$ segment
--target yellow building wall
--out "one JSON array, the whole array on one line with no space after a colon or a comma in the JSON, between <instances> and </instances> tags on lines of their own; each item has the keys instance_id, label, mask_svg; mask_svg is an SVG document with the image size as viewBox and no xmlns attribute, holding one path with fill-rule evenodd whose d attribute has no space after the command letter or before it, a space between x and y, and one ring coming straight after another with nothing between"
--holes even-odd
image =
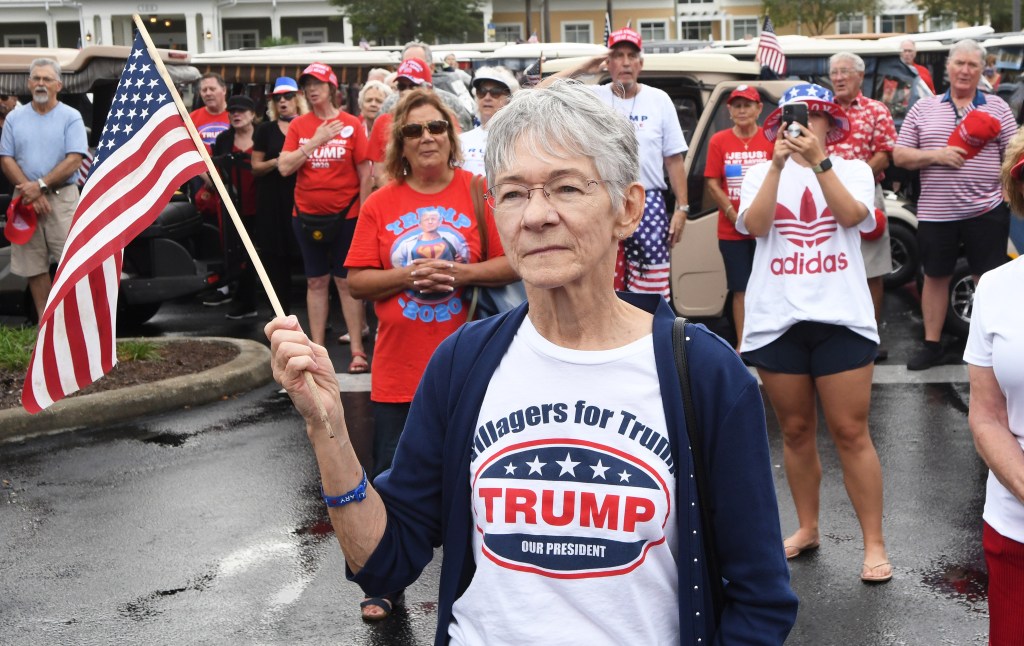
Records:
<instances>
[{"instance_id":1,"label":"yellow building wall","mask_svg":"<svg viewBox=\"0 0 1024 646\"><path fill-rule=\"evenodd\" d=\"M562 24L567 23L591 22L591 32L594 43L600 43L604 34L604 9L592 11L552 11L549 15L551 34L546 40L550 42L562 41ZM634 9L613 11L613 30L625 27L628 21L632 19L632 27L637 30L640 20L659 20L667 23L667 35L669 39L676 38L675 16L670 8ZM522 24L525 32L526 17L524 12L495 12L491 19L495 24L507 23ZM532 12L531 28L541 36L541 12ZM528 38L530 34L526 33L523 39Z\"/></svg>"}]
</instances>

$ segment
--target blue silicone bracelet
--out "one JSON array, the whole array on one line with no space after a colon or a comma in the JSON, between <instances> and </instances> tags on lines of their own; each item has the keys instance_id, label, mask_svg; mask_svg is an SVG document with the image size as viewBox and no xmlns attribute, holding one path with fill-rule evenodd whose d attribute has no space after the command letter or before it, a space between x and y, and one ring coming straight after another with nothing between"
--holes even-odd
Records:
<instances>
[{"instance_id":1,"label":"blue silicone bracelet","mask_svg":"<svg viewBox=\"0 0 1024 646\"><path fill-rule=\"evenodd\" d=\"M366 490L369 483L364 469L362 480L356 488L340 496L330 496L326 495L321 484L320 490L324 503L329 507L340 507L353 502L361 501L366 498Z\"/></svg>"}]
</instances>

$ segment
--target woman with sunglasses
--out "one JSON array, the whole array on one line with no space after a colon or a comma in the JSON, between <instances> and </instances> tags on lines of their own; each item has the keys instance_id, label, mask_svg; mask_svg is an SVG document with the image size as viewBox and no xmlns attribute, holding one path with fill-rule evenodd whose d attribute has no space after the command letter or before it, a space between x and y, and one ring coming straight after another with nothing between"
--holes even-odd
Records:
<instances>
[{"instance_id":1,"label":"woman with sunglasses","mask_svg":"<svg viewBox=\"0 0 1024 646\"><path fill-rule=\"evenodd\" d=\"M282 176L296 175L293 229L301 251L307 282L307 308L312 339L319 344L324 344L329 310L329 289L332 275L340 299L343 317L350 337L351 359L349 373L367 373L370 369L363 342L366 319L363 303L351 295L344 260L350 246L370 174L365 130L357 118L339 109L338 79L329 65L314 62L304 70L299 81L312 112L295 119L288 129L278 168Z\"/></svg>"},{"instance_id":2,"label":"woman with sunglasses","mask_svg":"<svg viewBox=\"0 0 1024 646\"><path fill-rule=\"evenodd\" d=\"M484 175L484 156L487 142L488 124L493 116L508 103L512 95L520 89L519 84L508 70L502 67L481 67L476 73L473 83L480 126L459 136L464 160L462 167L470 172L480 175Z\"/></svg>"},{"instance_id":3,"label":"woman with sunglasses","mask_svg":"<svg viewBox=\"0 0 1024 646\"><path fill-rule=\"evenodd\" d=\"M346 260L352 292L358 297L373 301L379 324L371 386L375 432L372 476L389 468L415 392L429 358L440 343L467 320L463 291L471 285L497 286L511 282L516 278L504 256L492 216L483 213L488 231L478 232L478 219L470 189L473 175L458 167L461 157L451 114L436 93L421 89L408 92L396 106L385 164L393 180L369 197L361 213L351 249ZM379 619L387 617L400 595L393 593L364 602L364 619ZM487 239L487 254L483 254L483 237Z\"/></svg>"},{"instance_id":4,"label":"woman with sunglasses","mask_svg":"<svg viewBox=\"0 0 1024 646\"><path fill-rule=\"evenodd\" d=\"M323 496L353 579L370 593L409 585L443 545L435 643L462 646L492 644L782 644L795 620L797 607L783 553L763 408L757 383L728 345L702 327L686 327L686 349L694 377L689 383L704 450L690 453L681 385L673 355L674 313L659 294L615 294L612 278L619 241L637 229L645 206L634 127L581 83L558 80L548 88L519 93L492 121L486 164L492 185L486 194L508 262L523 276L529 304L459 328L436 349L417 390L392 468L369 485L347 435L337 382L326 351L309 342L293 317L268 323L275 375L302 415L321 470ZM441 266L429 272L391 270L392 288L406 293L454 285ZM330 437L304 380L310 371L337 437ZM709 486L697 496L694 463L703 466ZM398 123L430 120L438 115L418 111ZM706 504L711 525L705 538L701 509ZM396 213L394 228L413 222ZM708 560L717 556L717 582ZM469 213L454 211L453 224Z\"/></svg>"},{"instance_id":5,"label":"woman with sunglasses","mask_svg":"<svg viewBox=\"0 0 1024 646\"><path fill-rule=\"evenodd\" d=\"M308 112L308 108L295 80L288 77L280 77L276 81L267 106L269 120L257 126L254 136L252 159L252 168L257 190L257 221L256 242L272 285L286 313L290 312L290 257L295 240L291 222L294 205L295 176L283 177L278 170L280 157L291 122L297 117Z\"/></svg>"}]
</instances>

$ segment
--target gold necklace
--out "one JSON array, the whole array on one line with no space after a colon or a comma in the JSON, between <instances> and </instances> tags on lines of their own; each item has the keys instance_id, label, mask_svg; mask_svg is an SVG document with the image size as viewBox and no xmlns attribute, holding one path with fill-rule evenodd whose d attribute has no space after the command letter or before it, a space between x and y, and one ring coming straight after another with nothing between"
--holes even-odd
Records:
<instances>
[{"instance_id":1,"label":"gold necklace","mask_svg":"<svg viewBox=\"0 0 1024 646\"><path fill-rule=\"evenodd\" d=\"M754 132L750 137L744 139L737 133L735 129L733 131L735 135L743 145L745 151L749 149L749 145L753 138L755 138L758 134L756 130Z\"/></svg>"}]
</instances>

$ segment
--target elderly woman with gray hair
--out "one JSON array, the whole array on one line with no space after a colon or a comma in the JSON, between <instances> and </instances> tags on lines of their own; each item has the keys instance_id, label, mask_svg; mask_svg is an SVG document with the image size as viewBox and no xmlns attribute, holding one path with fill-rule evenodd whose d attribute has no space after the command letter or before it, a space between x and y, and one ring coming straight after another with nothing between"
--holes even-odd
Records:
<instances>
[{"instance_id":1,"label":"elderly woman with gray hair","mask_svg":"<svg viewBox=\"0 0 1024 646\"><path fill-rule=\"evenodd\" d=\"M618 241L637 228L644 206L635 129L578 82L558 81L552 87L518 94L493 120L485 162L491 186L486 193L507 258L525 282L529 302L509 312L463 326L438 347L421 381L391 469L369 484L348 437L336 376L326 350L309 342L294 317L274 319L265 329L272 344L274 374L301 413L320 468L323 494L352 578L370 595L405 586L417 578L438 547L443 546L436 644L693 643L782 644L795 620L796 608L783 553L759 388L729 346L702 327L687 327L686 353L702 375L691 387L704 450L691 454L672 339L675 316L659 295L615 294L611 284ZM330 437L304 375L311 374L337 438ZM709 486L697 497L694 465L703 469ZM602 132L602 137L579 137L579 132ZM716 540L705 548L705 530Z\"/></svg>"}]
</instances>

